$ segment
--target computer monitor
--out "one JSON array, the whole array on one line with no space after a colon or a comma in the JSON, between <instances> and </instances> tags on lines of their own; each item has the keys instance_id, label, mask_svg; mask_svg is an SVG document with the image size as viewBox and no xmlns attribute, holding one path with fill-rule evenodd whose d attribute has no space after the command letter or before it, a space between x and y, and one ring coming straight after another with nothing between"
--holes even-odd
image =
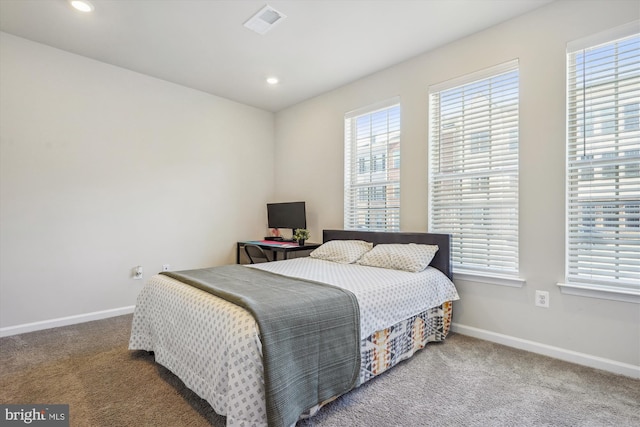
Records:
<instances>
[{"instance_id":1,"label":"computer monitor","mask_svg":"<svg viewBox=\"0 0 640 427\"><path fill-rule=\"evenodd\" d=\"M306 229L306 217L305 202L289 202L285 203L267 203L268 227L274 229L272 228L280 229L280 228L296 230L297 229Z\"/></svg>"}]
</instances>

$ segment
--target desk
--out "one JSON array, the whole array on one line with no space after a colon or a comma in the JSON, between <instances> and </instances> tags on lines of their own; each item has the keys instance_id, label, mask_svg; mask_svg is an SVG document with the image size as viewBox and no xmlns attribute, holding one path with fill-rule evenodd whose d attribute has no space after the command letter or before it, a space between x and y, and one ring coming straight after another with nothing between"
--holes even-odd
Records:
<instances>
[{"instance_id":1,"label":"desk","mask_svg":"<svg viewBox=\"0 0 640 427\"><path fill-rule=\"evenodd\" d=\"M236 260L237 264L240 264L240 260L241 248L243 248L245 244L252 244L260 247L266 251L271 251L273 254L273 260L276 261L278 257L277 253L283 253L283 259L288 259L288 254L291 252L304 251L306 250L311 251L322 245L318 243L305 243L304 246L300 246L295 242L268 241L262 240L256 241L237 241L237 247Z\"/></svg>"}]
</instances>

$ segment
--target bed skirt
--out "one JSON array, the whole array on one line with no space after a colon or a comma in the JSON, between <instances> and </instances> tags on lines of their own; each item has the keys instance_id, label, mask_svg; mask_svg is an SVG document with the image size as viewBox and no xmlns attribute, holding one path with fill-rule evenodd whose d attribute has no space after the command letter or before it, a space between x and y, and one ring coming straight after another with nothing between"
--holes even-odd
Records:
<instances>
[{"instance_id":1,"label":"bed skirt","mask_svg":"<svg viewBox=\"0 0 640 427\"><path fill-rule=\"evenodd\" d=\"M361 340L361 362L359 382L356 387L385 372L402 361L410 358L419 350L424 348L427 343L443 341L448 334L450 328L452 312L452 301L447 301L440 306L432 308L384 330L376 332L365 339ZM300 417L307 418L313 416L324 406L337 398L337 396L333 398L315 406Z\"/></svg>"}]
</instances>

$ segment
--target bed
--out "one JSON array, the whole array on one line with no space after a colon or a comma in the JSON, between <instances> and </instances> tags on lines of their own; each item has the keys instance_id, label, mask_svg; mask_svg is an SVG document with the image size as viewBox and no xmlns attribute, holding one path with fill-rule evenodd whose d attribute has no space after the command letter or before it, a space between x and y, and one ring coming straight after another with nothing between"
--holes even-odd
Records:
<instances>
[{"instance_id":1,"label":"bed","mask_svg":"<svg viewBox=\"0 0 640 427\"><path fill-rule=\"evenodd\" d=\"M303 290L315 284L349 296L356 304L355 323L351 317L345 320L344 330L353 330L355 339L346 334L328 354L353 353L356 369L349 382L319 394L313 404L303 403L304 410L293 408L294 419L291 415L276 419L273 414L273 380L290 370L291 361L283 362L287 366L275 366L280 359L269 356L279 344L271 344L264 319L253 315L255 310L226 300L188 282L189 275L172 277L160 274L150 278L138 297L133 319L129 349L154 352L155 360L175 374L193 391L208 402L216 412L226 417L228 426L252 425L261 426L293 425L300 418L312 416L323 406L343 393L364 383L410 357L429 342L444 341L450 327L452 303L458 296L451 280L449 235L422 233L395 233L337 230L324 230L323 244L314 256L247 266L224 266L206 270L227 276L239 270L277 284L294 281L289 289ZM429 264L414 266L414 255L404 258L386 250L436 248L430 258L418 260ZM403 260L410 264L407 272L404 265L376 266L380 259L384 263ZM304 345L294 344L292 348L315 347L306 340ZM368 247L359 252L363 242L370 242ZM324 371L315 374L322 382ZM321 344L321 351L331 344ZM326 355L315 358L327 359Z\"/></svg>"}]
</instances>

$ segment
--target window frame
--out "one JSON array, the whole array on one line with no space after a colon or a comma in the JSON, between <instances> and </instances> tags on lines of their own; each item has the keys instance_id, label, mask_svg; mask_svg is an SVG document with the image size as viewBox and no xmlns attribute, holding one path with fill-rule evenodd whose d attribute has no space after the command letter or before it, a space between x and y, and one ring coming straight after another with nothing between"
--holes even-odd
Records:
<instances>
[{"instance_id":1,"label":"window frame","mask_svg":"<svg viewBox=\"0 0 640 427\"><path fill-rule=\"evenodd\" d=\"M580 212L597 201L590 195L581 201L577 192L590 190L584 188L600 182L600 189L609 185L608 180L615 180L616 185L634 186L622 181L625 177L636 176L640 172L636 164L634 175L627 175L626 166L622 166L624 175L620 181L620 157L626 162L627 151L631 157L640 159L633 143L639 136L630 135L631 150L623 150L619 141L625 132L638 131L639 124L638 111L638 102L634 102L634 97L620 101L620 96L638 91L633 84L627 89L620 90L619 85L622 79L616 77L620 71L619 66L606 68L613 80L598 83L599 87L613 83L613 107L601 108L593 113L587 110L590 100L603 100L606 95L602 93L591 98L587 97L585 75L594 78L594 73L586 75L586 67L581 71L577 69L572 71L572 65L576 64L581 54L583 62L587 52L615 45L628 37L640 37L640 20L568 43L566 51L566 77L567 81L566 114L567 125L566 144L566 154L565 275L564 282L557 283L563 293L567 294L636 303L640 303L640 286L633 287L633 278L625 280L606 280L606 276L614 273L592 273L592 277L586 277L588 268L581 268L578 259L580 252L575 241L581 224L589 226L588 243L600 246L611 234L599 237L593 234L597 225L628 228L639 225L626 223L635 219L630 216L640 208L640 200L628 200L618 195L602 200L589 211L589 219L585 220L577 213L573 213L577 208ZM583 160L571 159L577 156L581 138L584 149ZM614 246L618 248L620 232L616 231ZM611 255L606 255L605 262L609 271ZM629 266L617 276L630 274ZM629 231L622 229L623 236L628 236ZM628 250L638 254L638 248ZM579 78L583 79L581 88L578 82ZM587 172L580 172L580 164ZM603 142L593 142L598 137ZM627 129L630 121L633 129ZM580 96L582 100L582 110L579 101ZM614 149L605 153L604 149Z\"/></svg>"},{"instance_id":2,"label":"window frame","mask_svg":"<svg viewBox=\"0 0 640 427\"><path fill-rule=\"evenodd\" d=\"M520 277L519 264L519 188L519 95L520 89L519 60L515 59L498 65L429 87L429 148L428 222L430 231L451 234L454 250L458 238L459 253L451 260L454 271L454 277L461 280L517 287L522 287L526 281ZM511 222L515 221L515 230L507 237L515 243L515 256L509 261L513 267L506 269L496 268L490 265L483 267L473 265L475 261L467 261L471 266L464 266L465 259L472 259L463 254L464 248L470 245L457 236L455 231L436 225L434 218L438 211L435 186L447 179L441 171L445 169L441 162L440 149L446 136L445 129L462 129L462 136L455 146L469 159L459 160L460 165L469 165L479 159L482 163L487 154L493 151L490 131L505 138L508 142L501 141L494 144L505 150L514 150L515 156L509 167L515 170L511 178L516 183L510 182L510 190L515 200L509 206ZM517 73L515 112L515 124L516 132L495 130L492 123L488 130L474 125L457 126L453 123L447 124L442 118L439 101L444 93L470 88L484 82L488 82L513 72ZM485 187L490 193L494 187L489 184L491 172L481 171L474 181L475 172L467 173L459 166L458 172L452 167L451 172L455 172L474 187ZM488 232L485 236L484 250L482 257L485 263L490 264L491 258L488 254L491 239ZM497 108L487 100L482 112L491 118ZM487 209L479 202L468 207L477 210ZM460 197L467 197L468 191L461 188L459 192ZM459 204L460 200L450 201L447 206ZM468 120L462 112L459 121ZM459 186L463 187L461 178ZM500 139L494 136L495 142ZM486 165L484 169L492 169ZM456 257L461 261L456 263Z\"/></svg>"},{"instance_id":3,"label":"window frame","mask_svg":"<svg viewBox=\"0 0 640 427\"><path fill-rule=\"evenodd\" d=\"M397 96L387 100L366 106L346 113L344 117L344 229L351 230L387 231L394 232L400 231L400 171L401 135L401 112L400 97ZM358 149L358 120L387 111L386 132L374 133L374 129L369 129L369 136L359 140L371 139L367 149ZM389 131L388 113L397 108L397 123ZM377 137L387 141L382 143L373 141ZM369 175L368 181L364 176Z\"/></svg>"}]
</instances>

